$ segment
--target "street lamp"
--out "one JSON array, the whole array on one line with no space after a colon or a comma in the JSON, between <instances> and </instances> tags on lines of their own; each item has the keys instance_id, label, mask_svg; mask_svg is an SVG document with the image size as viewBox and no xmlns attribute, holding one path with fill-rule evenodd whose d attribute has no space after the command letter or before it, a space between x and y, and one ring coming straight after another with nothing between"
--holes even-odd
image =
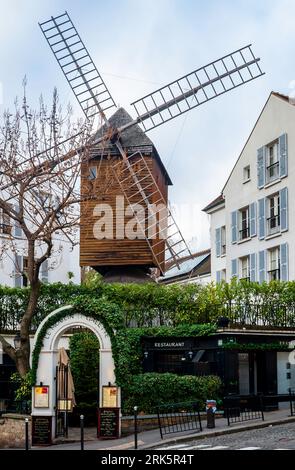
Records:
<instances>
[{"instance_id":1,"label":"street lamp","mask_svg":"<svg viewBox=\"0 0 295 470\"><path fill-rule=\"evenodd\" d=\"M20 349L21 345L21 337L19 332L17 332L16 336L14 338L14 346L16 350L19 349Z\"/></svg>"}]
</instances>

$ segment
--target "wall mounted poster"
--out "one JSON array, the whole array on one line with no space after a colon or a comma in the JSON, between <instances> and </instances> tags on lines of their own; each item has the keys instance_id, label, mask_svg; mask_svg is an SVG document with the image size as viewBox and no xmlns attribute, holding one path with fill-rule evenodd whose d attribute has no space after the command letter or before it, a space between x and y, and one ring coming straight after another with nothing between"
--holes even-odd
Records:
<instances>
[{"instance_id":1,"label":"wall mounted poster","mask_svg":"<svg viewBox=\"0 0 295 470\"><path fill-rule=\"evenodd\" d=\"M103 386L102 389L102 407L105 408L116 408L118 405L118 387L112 386Z\"/></svg>"},{"instance_id":2,"label":"wall mounted poster","mask_svg":"<svg viewBox=\"0 0 295 470\"><path fill-rule=\"evenodd\" d=\"M46 386L42 385L43 386L35 386L34 389L34 407L37 408L49 408L49 386L45 385Z\"/></svg>"}]
</instances>

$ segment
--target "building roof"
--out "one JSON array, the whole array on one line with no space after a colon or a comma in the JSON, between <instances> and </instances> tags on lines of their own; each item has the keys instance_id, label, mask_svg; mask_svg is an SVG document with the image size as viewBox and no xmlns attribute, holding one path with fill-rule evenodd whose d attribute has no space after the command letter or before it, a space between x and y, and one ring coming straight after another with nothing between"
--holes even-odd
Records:
<instances>
[{"instance_id":1,"label":"building roof","mask_svg":"<svg viewBox=\"0 0 295 470\"><path fill-rule=\"evenodd\" d=\"M202 211L206 212L222 204L225 200L223 195L221 193L220 195L208 204Z\"/></svg>"},{"instance_id":2,"label":"building roof","mask_svg":"<svg viewBox=\"0 0 295 470\"><path fill-rule=\"evenodd\" d=\"M180 269L176 266L167 271L166 271L165 275L160 277L159 281L164 283L166 280L170 280L175 277L176 278L183 277L190 274L196 274L197 269L202 265L204 261L209 258L212 250L208 249L193 254L193 258L187 256L182 259L180 263Z\"/></svg>"},{"instance_id":3,"label":"building roof","mask_svg":"<svg viewBox=\"0 0 295 470\"><path fill-rule=\"evenodd\" d=\"M131 152L141 151L145 151L153 154L159 165L161 170L165 176L168 185L172 185L172 182L168 173L153 143L147 135L143 131L138 124L136 124L123 131L120 135L120 140L123 148ZM110 117L109 122L112 128L117 129L127 124L133 120L124 108L121 107ZM94 147L93 157L101 152L112 151L117 154L118 151L114 144L112 144L110 140L108 140ZM108 128L105 123L96 133L93 138L96 139L100 138L107 134Z\"/></svg>"},{"instance_id":4,"label":"building roof","mask_svg":"<svg viewBox=\"0 0 295 470\"><path fill-rule=\"evenodd\" d=\"M289 104L289 105L294 106L294 101L290 100L288 96L277 92L272 91L269 95L253 127L251 132L242 149L237 159L235 164L232 169L228 178L222 190L222 194L224 190L236 166L242 155L244 150L250 139L262 115L271 97L274 96L284 101Z\"/></svg>"}]
</instances>

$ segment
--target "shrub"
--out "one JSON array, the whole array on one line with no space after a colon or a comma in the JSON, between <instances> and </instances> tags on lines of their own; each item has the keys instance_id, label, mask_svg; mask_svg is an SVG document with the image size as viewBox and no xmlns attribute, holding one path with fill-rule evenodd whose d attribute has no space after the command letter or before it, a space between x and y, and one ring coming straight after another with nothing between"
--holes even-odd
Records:
<instances>
[{"instance_id":1,"label":"shrub","mask_svg":"<svg viewBox=\"0 0 295 470\"><path fill-rule=\"evenodd\" d=\"M219 399L221 395L221 381L219 377L215 376L181 376L169 373L147 373L130 376L128 381L122 386L122 394L123 414L133 414L133 407L138 406L139 411L147 413L155 413L157 405L162 405L170 403L176 403L193 401L197 401L201 410L205 408L205 403L207 399Z\"/></svg>"},{"instance_id":2,"label":"shrub","mask_svg":"<svg viewBox=\"0 0 295 470\"><path fill-rule=\"evenodd\" d=\"M83 402L96 406L98 383L99 351L99 342L95 335L91 332L82 332L76 333L70 338L70 364L74 382L75 390L75 397L78 406Z\"/></svg>"}]
</instances>

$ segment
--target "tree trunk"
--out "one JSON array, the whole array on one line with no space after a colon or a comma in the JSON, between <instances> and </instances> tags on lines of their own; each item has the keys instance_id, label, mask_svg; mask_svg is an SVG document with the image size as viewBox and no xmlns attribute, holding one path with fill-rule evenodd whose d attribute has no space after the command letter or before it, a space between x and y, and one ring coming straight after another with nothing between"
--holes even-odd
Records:
<instances>
[{"instance_id":1,"label":"tree trunk","mask_svg":"<svg viewBox=\"0 0 295 470\"><path fill-rule=\"evenodd\" d=\"M30 369L30 334L31 324L32 318L36 310L39 294L40 287L40 283L38 279L32 282L30 288L31 288L30 293L28 305L25 313L22 319L20 327L20 340L21 344L19 349L16 352L16 366L19 373L23 378Z\"/></svg>"}]
</instances>

